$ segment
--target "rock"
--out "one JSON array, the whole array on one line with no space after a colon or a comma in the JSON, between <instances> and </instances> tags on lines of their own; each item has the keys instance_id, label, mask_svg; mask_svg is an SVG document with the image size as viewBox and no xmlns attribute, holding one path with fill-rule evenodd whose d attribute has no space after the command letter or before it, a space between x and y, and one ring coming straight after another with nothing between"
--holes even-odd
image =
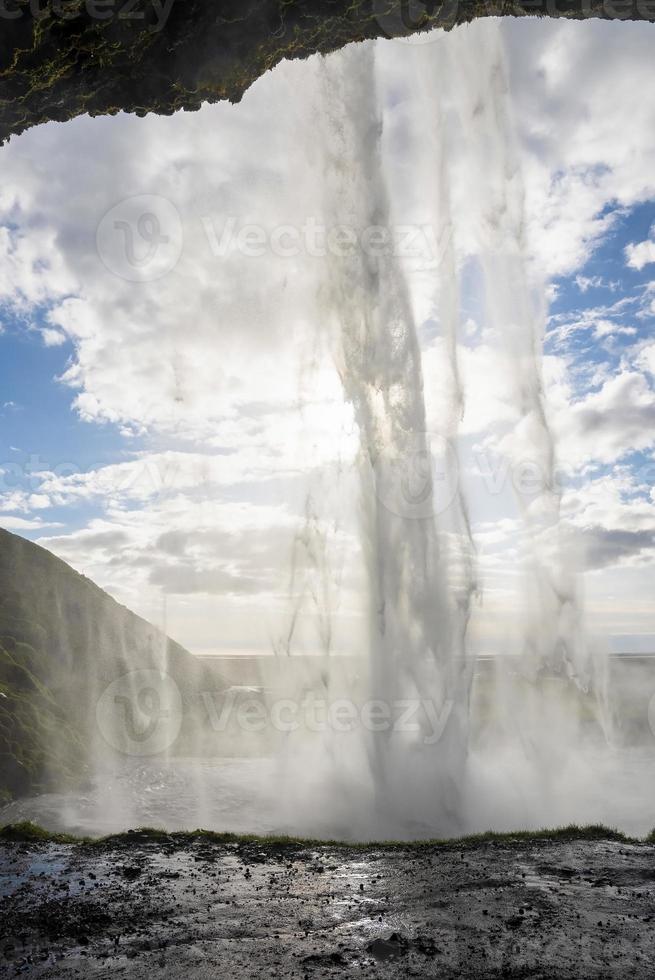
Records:
<instances>
[{"instance_id":1,"label":"rock","mask_svg":"<svg viewBox=\"0 0 655 980\"><path fill-rule=\"evenodd\" d=\"M437 26L447 29L482 16L543 15L579 18L612 16L604 0L570 0L562 5L540 0L487 0L462 0L455 4L426 1L408 5L405 0L248 0L95 0L75 0L37 5L38 17L33 16L34 0L5 0L0 39L0 142L41 122L67 120L81 114L114 114L122 110L143 116L151 112L167 115L181 109L193 112L205 102L239 101L252 83L284 58L304 58L315 52L328 53L350 42L369 38L403 36ZM627 6L617 4L615 16L625 19L655 19L655 7L635 1Z\"/></svg>"},{"instance_id":2,"label":"rock","mask_svg":"<svg viewBox=\"0 0 655 980\"><path fill-rule=\"evenodd\" d=\"M382 961L394 959L407 953L409 946L408 940L398 932L394 932L387 938L378 938L369 943L366 948L369 953L377 960Z\"/></svg>"}]
</instances>

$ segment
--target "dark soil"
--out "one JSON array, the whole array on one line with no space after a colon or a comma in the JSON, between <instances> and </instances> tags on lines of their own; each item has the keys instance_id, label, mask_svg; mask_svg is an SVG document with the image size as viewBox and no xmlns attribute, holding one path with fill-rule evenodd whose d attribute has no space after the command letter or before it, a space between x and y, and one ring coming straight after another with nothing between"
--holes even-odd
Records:
<instances>
[{"instance_id":1,"label":"dark soil","mask_svg":"<svg viewBox=\"0 0 655 980\"><path fill-rule=\"evenodd\" d=\"M0 843L0 976L169 978L268 977L322 978L335 976L445 978L649 978L655 975L655 845L611 839L490 839L464 844L357 847L262 841L225 842L202 836L133 835L88 844L6 841Z\"/></svg>"}]
</instances>

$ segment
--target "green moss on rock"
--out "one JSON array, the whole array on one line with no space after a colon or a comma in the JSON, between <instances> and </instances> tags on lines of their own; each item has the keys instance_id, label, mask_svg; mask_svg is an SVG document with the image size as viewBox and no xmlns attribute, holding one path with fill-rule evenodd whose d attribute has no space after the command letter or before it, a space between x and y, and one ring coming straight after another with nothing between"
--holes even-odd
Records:
<instances>
[{"instance_id":1,"label":"green moss on rock","mask_svg":"<svg viewBox=\"0 0 655 980\"><path fill-rule=\"evenodd\" d=\"M35 18L33 0L4 0L10 17L4 16L0 25L0 142L41 122L66 120L81 114L114 114L122 110L140 115L199 109L203 102L238 101L251 84L284 58L304 58L316 52L328 53L350 42L379 37L401 36L438 27L446 29L484 16L556 16L579 18L655 19L655 7L637 0L633 4L609 0L468 0L430 0L409 4L404 0L162 0L138 0L131 12L125 0L102 6L103 20L96 15L93 0L40 0Z\"/></svg>"}]
</instances>

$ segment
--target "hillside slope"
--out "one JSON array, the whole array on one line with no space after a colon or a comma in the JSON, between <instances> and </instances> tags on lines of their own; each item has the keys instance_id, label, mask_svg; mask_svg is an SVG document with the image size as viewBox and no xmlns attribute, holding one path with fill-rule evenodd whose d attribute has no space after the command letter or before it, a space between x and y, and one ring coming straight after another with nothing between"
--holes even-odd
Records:
<instances>
[{"instance_id":1,"label":"hillside slope","mask_svg":"<svg viewBox=\"0 0 655 980\"><path fill-rule=\"evenodd\" d=\"M43 548L0 529L0 801L83 779L93 741L96 736L95 713L98 697L109 684L133 668L160 668L165 654L167 671L185 689L199 685L205 669L183 647L165 638L160 631L113 600L108 594Z\"/></svg>"}]
</instances>

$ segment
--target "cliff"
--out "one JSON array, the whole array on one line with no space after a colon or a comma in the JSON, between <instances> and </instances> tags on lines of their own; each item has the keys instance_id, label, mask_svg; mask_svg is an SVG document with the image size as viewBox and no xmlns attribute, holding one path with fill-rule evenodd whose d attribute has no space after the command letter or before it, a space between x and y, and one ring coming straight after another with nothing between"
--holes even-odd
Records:
<instances>
[{"instance_id":1,"label":"cliff","mask_svg":"<svg viewBox=\"0 0 655 980\"><path fill-rule=\"evenodd\" d=\"M108 685L134 669L159 669L165 647L168 671L183 692L197 688L206 671L192 655L117 602L97 586L49 552L26 540L0 529L0 800L76 783L84 779L90 749L99 735L96 720L96 704Z\"/></svg>"},{"instance_id":2,"label":"cliff","mask_svg":"<svg viewBox=\"0 0 655 980\"><path fill-rule=\"evenodd\" d=\"M655 20L655 2L640 0L419 0L2 0L0 7L0 142L37 124L53 120L64 121L81 114L148 113L170 114L180 109L197 110L203 102L238 101L254 81L284 58L304 58L315 52L328 53L348 43L376 37L396 37L440 27L446 30L484 16L552 16L556 17Z\"/></svg>"}]
</instances>

